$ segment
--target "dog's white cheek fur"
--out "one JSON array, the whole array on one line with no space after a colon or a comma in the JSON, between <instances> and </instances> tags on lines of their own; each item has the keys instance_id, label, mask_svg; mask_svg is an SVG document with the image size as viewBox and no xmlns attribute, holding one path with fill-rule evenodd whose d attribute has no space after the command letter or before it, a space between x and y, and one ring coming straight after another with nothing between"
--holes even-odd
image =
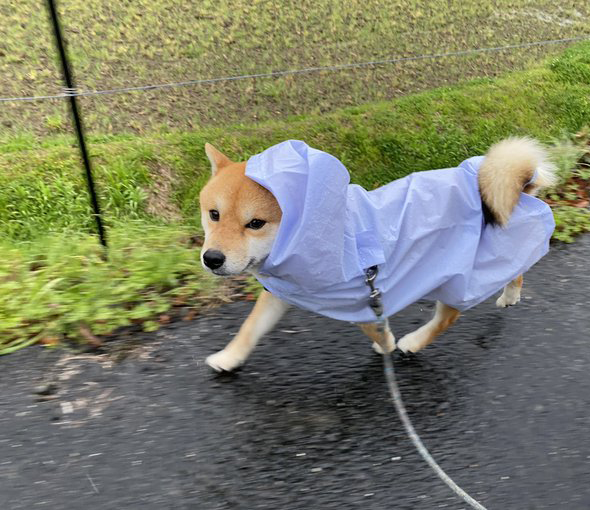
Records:
<instances>
[{"instance_id":1,"label":"dog's white cheek fur","mask_svg":"<svg viewBox=\"0 0 590 510\"><path fill-rule=\"evenodd\" d=\"M235 275L240 273L244 271L248 264L250 260L248 257L243 256L238 256L234 253L226 253L224 252L226 256L226 260L224 264L221 269L222 269L225 275Z\"/></svg>"},{"instance_id":2,"label":"dog's white cheek fur","mask_svg":"<svg viewBox=\"0 0 590 510\"><path fill-rule=\"evenodd\" d=\"M255 238L253 237L248 240L248 264L253 258L255 261L255 266L259 266L270 253L278 230L278 225L272 225L268 224L264 227L266 230L264 237Z\"/></svg>"}]
</instances>

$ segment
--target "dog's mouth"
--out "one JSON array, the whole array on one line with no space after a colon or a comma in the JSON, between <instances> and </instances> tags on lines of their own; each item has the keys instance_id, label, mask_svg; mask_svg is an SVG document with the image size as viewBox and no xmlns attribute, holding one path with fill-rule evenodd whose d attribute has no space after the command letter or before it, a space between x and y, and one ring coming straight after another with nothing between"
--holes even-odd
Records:
<instances>
[{"instance_id":1,"label":"dog's mouth","mask_svg":"<svg viewBox=\"0 0 590 510\"><path fill-rule=\"evenodd\" d=\"M260 260L259 262L255 257L252 257L246 266L244 270L245 271L246 271L257 268L260 264Z\"/></svg>"},{"instance_id":2,"label":"dog's mouth","mask_svg":"<svg viewBox=\"0 0 590 510\"><path fill-rule=\"evenodd\" d=\"M254 257L252 257L248 262L244 268L239 271L233 272L235 271L229 271L223 266L219 268L215 269L211 269L203 265L206 270L217 276L227 277L228 276L234 276L250 270L252 270L258 267L261 262Z\"/></svg>"}]
</instances>

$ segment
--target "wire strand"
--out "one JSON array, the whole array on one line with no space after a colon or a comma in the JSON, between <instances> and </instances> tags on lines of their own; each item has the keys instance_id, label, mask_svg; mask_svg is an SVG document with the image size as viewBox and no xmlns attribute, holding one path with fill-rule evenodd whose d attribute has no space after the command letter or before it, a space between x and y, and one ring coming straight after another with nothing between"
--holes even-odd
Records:
<instances>
[{"instance_id":1,"label":"wire strand","mask_svg":"<svg viewBox=\"0 0 590 510\"><path fill-rule=\"evenodd\" d=\"M0 97L0 102L34 101L63 99L70 97L84 97L154 90L190 86L210 84L260 78L267 78L327 71L339 71L349 69L391 64L393 63L442 58L508 50L567 43L589 40L590 36L581 36L577 37L537 41L501 46L461 50L449 52L399 57L389 59L325 66L318 66L299 69L268 72L203 79L199 79L167 83L125 87L82 92L78 91L66 90L61 94L38 96L6 97Z\"/></svg>"}]
</instances>

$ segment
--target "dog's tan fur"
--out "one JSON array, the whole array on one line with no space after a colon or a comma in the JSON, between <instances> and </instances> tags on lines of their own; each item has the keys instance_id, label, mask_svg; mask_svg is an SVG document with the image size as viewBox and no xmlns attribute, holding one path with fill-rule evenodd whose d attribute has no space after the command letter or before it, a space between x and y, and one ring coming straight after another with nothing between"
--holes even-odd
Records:
<instances>
[{"instance_id":1,"label":"dog's tan fur","mask_svg":"<svg viewBox=\"0 0 590 510\"><path fill-rule=\"evenodd\" d=\"M375 323L363 323L359 325L361 329L373 342L373 349L380 354L392 352L396 347L395 339L392 332L388 329L384 335L383 332L379 324Z\"/></svg>"},{"instance_id":2,"label":"dog's tan fur","mask_svg":"<svg viewBox=\"0 0 590 510\"><path fill-rule=\"evenodd\" d=\"M229 275L249 271L255 273L270 251L281 220L281 209L270 192L245 176L246 163L235 163L208 143L204 149L211 163L212 177L200 194L201 214L206 239L201 254L211 250L222 252L225 257L224 265L213 270L217 275ZM510 138L497 144L490 149L479 171L479 183L482 199L500 228L507 223L522 191L533 194L555 182L554 168L549 162L545 151L538 142L527 138ZM223 350L208 357L206 362L217 371L231 371L244 362L262 335L271 330L289 306L265 290L237 335ZM428 345L458 319L460 311L437 301L434 316L429 322L401 339L396 346L405 352L416 352ZM395 338L389 329L384 332L373 324L362 324L361 328L372 340L376 352L389 352L396 348ZM519 301L523 280L522 274L507 285L496 303L498 307L511 306ZM266 222L262 228L253 230L245 226L255 218ZM219 211L219 220L213 220L210 215L211 210ZM534 183L529 182L537 169L537 176Z\"/></svg>"},{"instance_id":3,"label":"dog's tan fur","mask_svg":"<svg viewBox=\"0 0 590 510\"><path fill-rule=\"evenodd\" d=\"M437 300L433 318L428 322L413 332L403 337L398 344L398 348L404 352L417 352L432 343L436 337L445 331L461 316L459 311Z\"/></svg>"},{"instance_id":4,"label":"dog's tan fur","mask_svg":"<svg viewBox=\"0 0 590 510\"><path fill-rule=\"evenodd\" d=\"M530 194L535 194L539 189L555 184L555 177L553 165L548 161L546 152L540 144L534 140L526 138L509 138L498 143L491 148L480 168L478 175L480 190L483 200L494 215L499 225L506 225L514 208L518 202L520 194L523 190ZM533 176L537 168L537 176L533 184L527 185Z\"/></svg>"},{"instance_id":5,"label":"dog's tan fur","mask_svg":"<svg viewBox=\"0 0 590 510\"><path fill-rule=\"evenodd\" d=\"M238 333L223 350L212 355L207 358L207 363L213 368L218 371L230 371L239 366L245 361L261 337L272 329L288 308L287 304L274 296L269 292L263 290L251 313L241 327Z\"/></svg>"},{"instance_id":6,"label":"dog's tan fur","mask_svg":"<svg viewBox=\"0 0 590 510\"><path fill-rule=\"evenodd\" d=\"M281 210L271 193L261 186L245 176L246 163L234 163L211 145L207 144L206 151L212 166L212 177L200 193L201 219L205 234L205 240L202 253L210 249L217 250L225 254L227 261L226 268L215 273L221 275L238 274L259 264L269 252L281 219ZM266 225L261 230L253 230L245 227L254 218L266 221ZM219 221L212 221L209 213L212 209L218 211L220 216Z\"/></svg>"}]
</instances>

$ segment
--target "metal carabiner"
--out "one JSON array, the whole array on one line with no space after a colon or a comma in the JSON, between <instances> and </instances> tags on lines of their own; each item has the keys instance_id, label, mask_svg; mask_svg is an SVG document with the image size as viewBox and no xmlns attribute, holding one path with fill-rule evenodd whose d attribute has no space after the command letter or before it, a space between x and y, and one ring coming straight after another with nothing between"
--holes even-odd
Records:
<instances>
[{"instance_id":1,"label":"metal carabiner","mask_svg":"<svg viewBox=\"0 0 590 510\"><path fill-rule=\"evenodd\" d=\"M375 265L370 267L365 270L365 283L369 286L371 291L369 297L369 305L377 317L379 318L383 315L382 295L381 291L375 287L375 281L378 274L378 266Z\"/></svg>"}]
</instances>

